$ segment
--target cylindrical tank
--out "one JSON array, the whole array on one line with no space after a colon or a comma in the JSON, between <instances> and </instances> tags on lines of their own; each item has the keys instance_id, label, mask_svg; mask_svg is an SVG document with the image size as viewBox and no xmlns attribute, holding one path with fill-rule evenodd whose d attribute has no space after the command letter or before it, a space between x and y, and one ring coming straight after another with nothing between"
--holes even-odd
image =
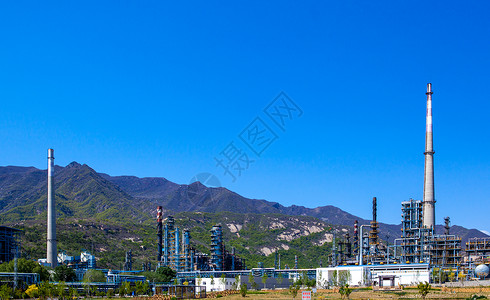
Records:
<instances>
[{"instance_id":1,"label":"cylindrical tank","mask_svg":"<svg viewBox=\"0 0 490 300\"><path fill-rule=\"evenodd\" d=\"M484 264L481 264L476 267L474 271L475 275L479 278L482 279L488 276L490 272L490 270L488 266Z\"/></svg>"}]
</instances>

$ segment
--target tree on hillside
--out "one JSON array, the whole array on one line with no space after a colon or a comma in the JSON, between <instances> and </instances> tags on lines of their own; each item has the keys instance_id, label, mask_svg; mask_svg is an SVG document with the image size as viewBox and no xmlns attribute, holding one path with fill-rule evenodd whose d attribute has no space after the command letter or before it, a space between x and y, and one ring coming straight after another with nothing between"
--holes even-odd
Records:
<instances>
[{"instance_id":1,"label":"tree on hillside","mask_svg":"<svg viewBox=\"0 0 490 300\"><path fill-rule=\"evenodd\" d=\"M62 281L67 282L71 282L76 280L76 274L74 270L65 265L60 265L54 268L54 280L59 282Z\"/></svg>"},{"instance_id":2,"label":"tree on hillside","mask_svg":"<svg viewBox=\"0 0 490 300\"><path fill-rule=\"evenodd\" d=\"M178 273L172 269L168 267L161 267L157 269L156 272L160 277L163 280L160 282L170 282L176 277L176 273Z\"/></svg>"},{"instance_id":3,"label":"tree on hillside","mask_svg":"<svg viewBox=\"0 0 490 300\"><path fill-rule=\"evenodd\" d=\"M106 280L106 278L103 272L98 270L92 269L90 269L84 274L83 281L84 282L88 283L93 282L105 282Z\"/></svg>"},{"instance_id":4,"label":"tree on hillside","mask_svg":"<svg viewBox=\"0 0 490 300\"><path fill-rule=\"evenodd\" d=\"M31 260L28 260L24 258L19 258L17 261L17 271L20 273L38 273L40 276L40 280L43 281L49 280L50 274L46 268L35 261ZM14 272L14 260L4 263L0 265L0 272Z\"/></svg>"}]
</instances>

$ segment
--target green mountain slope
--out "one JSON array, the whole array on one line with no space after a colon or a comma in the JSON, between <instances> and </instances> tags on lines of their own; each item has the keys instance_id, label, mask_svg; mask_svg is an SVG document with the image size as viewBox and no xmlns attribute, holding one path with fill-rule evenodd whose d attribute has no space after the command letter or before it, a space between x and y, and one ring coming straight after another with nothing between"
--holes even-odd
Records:
<instances>
[{"instance_id":1,"label":"green mountain slope","mask_svg":"<svg viewBox=\"0 0 490 300\"><path fill-rule=\"evenodd\" d=\"M114 177L96 172L88 166L73 162L65 167L55 166L55 193L58 218L57 222L59 248L67 250L70 255L76 255L84 249L90 251L98 258L100 267L119 268L124 259L124 253L131 249L136 260L135 266L144 261L156 261L156 227L154 218L157 205L163 205L167 214L174 214L178 225L191 231L193 246L205 253L209 252L209 229L215 224L222 223L227 248L235 247L238 254L245 258L249 267L254 267L260 261L272 267L275 251L281 253L282 263L293 266L295 254L300 258L300 267L318 266L321 260L325 266L331 249L332 232L338 237L349 230L352 236L352 225L356 219L361 225L369 222L333 206L323 206L312 209L301 206L286 207L274 202L246 198L224 188L209 188L197 182L189 185L179 185L162 178L140 178L129 176ZM46 172L32 167L9 167L0 167L0 224L24 229L22 245L24 257L41 258L45 256L46 226ZM400 226L380 223L381 237L391 240L400 236ZM478 230L470 230L457 226L451 226L451 233L461 235L464 241L470 237L487 236Z\"/></svg>"},{"instance_id":2,"label":"green mountain slope","mask_svg":"<svg viewBox=\"0 0 490 300\"><path fill-rule=\"evenodd\" d=\"M55 172L55 191L57 215L61 217L95 218L100 220L131 218L138 220L148 219L149 215L138 208L140 203L117 186L103 178L96 172L86 165L81 165L77 163L72 163L64 168L56 167ZM42 219L46 217L47 196L47 173L33 168L24 168L8 173L5 169L0 174L0 222L14 222L20 220Z\"/></svg>"},{"instance_id":3,"label":"green mountain slope","mask_svg":"<svg viewBox=\"0 0 490 300\"><path fill-rule=\"evenodd\" d=\"M222 225L226 248L236 247L236 254L245 259L248 267L256 267L258 262L264 262L265 266L273 267L274 261L274 251L280 253L283 268L286 264L290 267L294 267L294 256L298 255L300 267L315 267L319 265L321 260L325 265L329 259L332 237L332 233L340 234L347 231L347 227L339 226L333 227L315 218L303 216L287 216L279 214L240 214L223 212L219 213L201 213L183 212L175 215L176 225L183 229L189 229L191 234L191 245L201 252L209 253L210 236L209 231L213 225L218 224ZM156 221L148 220L144 222L134 222L129 219L116 222L92 219L60 218L57 222L58 247L71 255L79 255L80 251L87 250L92 253L98 258L98 267L107 268L120 268L124 263L125 252L132 249L135 269L140 269L141 263L150 261L155 266L157 252ZM46 241L46 225L44 221L30 220L22 222L8 224L23 230L22 255L28 258L39 258L45 256L46 244L38 241Z\"/></svg>"}]
</instances>

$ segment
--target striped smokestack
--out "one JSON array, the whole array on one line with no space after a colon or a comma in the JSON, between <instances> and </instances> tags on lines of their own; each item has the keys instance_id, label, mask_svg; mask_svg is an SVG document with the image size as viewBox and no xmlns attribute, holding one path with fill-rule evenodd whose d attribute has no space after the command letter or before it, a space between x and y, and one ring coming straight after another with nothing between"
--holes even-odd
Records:
<instances>
[{"instance_id":1,"label":"striped smokestack","mask_svg":"<svg viewBox=\"0 0 490 300\"><path fill-rule=\"evenodd\" d=\"M57 266L57 252L56 229L56 221L54 189L54 149L48 149L48 195L47 202L48 200L47 217L47 263L51 265L53 268Z\"/></svg>"},{"instance_id":2,"label":"striped smokestack","mask_svg":"<svg viewBox=\"0 0 490 300\"><path fill-rule=\"evenodd\" d=\"M434 181L434 170L433 157L434 153L433 149L432 104L432 94L431 83L428 82L426 96L427 94L427 103L426 126L426 146L424 154L425 156L424 184L423 207L423 226L429 228L435 228L435 204Z\"/></svg>"}]
</instances>

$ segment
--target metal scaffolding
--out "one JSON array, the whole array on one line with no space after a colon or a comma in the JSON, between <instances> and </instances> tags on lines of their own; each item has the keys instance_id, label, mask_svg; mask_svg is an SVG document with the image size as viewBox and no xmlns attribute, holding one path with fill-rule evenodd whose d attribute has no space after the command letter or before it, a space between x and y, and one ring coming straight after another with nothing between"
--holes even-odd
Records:
<instances>
[{"instance_id":1,"label":"metal scaffolding","mask_svg":"<svg viewBox=\"0 0 490 300\"><path fill-rule=\"evenodd\" d=\"M162 207L159 206L157 212L157 228L158 250L157 256L159 262L159 266L167 266L179 272L188 272L196 270L203 271L208 271L239 270L245 268L244 260L235 255L235 250L233 247L231 254L225 249L221 225L212 226L211 233L210 255L198 252L190 246L191 235L189 230L184 230L181 234L181 230L175 225L175 221L173 217L169 215L164 221L162 218Z\"/></svg>"},{"instance_id":2,"label":"metal scaffolding","mask_svg":"<svg viewBox=\"0 0 490 300\"><path fill-rule=\"evenodd\" d=\"M476 263L490 263L490 238L484 237L486 238L470 238L466 243L466 247L465 251L468 257L469 262Z\"/></svg>"},{"instance_id":3,"label":"metal scaffolding","mask_svg":"<svg viewBox=\"0 0 490 300\"><path fill-rule=\"evenodd\" d=\"M190 246L190 234L188 230L184 230L182 237L179 228L175 226L175 221L172 216L168 216L163 226L160 211L161 207L159 207L159 211L157 214L157 223L158 251L158 256L160 259L160 266L166 266L178 271L193 271L194 253ZM164 230L161 230L162 226ZM161 244L163 239L163 245Z\"/></svg>"},{"instance_id":4,"label":"metal scaffolding","mask_svg":"<svg viewBox=\"0 0 490 300\"><path fill-rule=\"evenodd\" d=\"M400 254L401 262L406 263L429 263L433 266L445 268L458 268L462 262L461 243L461 238L457 236L447 234L439 235L435 235L433 227L428 228L423 226L423 201L410 199L409 201L402 202L402 233L401 238L394 241L400 241L399 247L401 248ZM445 233L449 233L449 217L445 218Z\"/></svg>"},{"instance_id":5,"label":"metal scaffolding","mask_svg":"<svg viewBox=\"0 0 490 300\"><path fill-rule=\"evenodd\" d=\"M211 246L210 244L211 250L211 266L213 270L218 271L224 270L224 254L223 235L221 225L214 225L211 230Z\"/></svg>"},{"instance_id":6,"label":"metal scaffolding","mask_svg":"<svg viewBox=\"0 0 490 300\"><path fill-rule=\"evenodd\" d=\"M20 236L22 232L21 230L5 226L0 226L0 263L12 261L16 257L18 257L18 253L21 247L21 240Z\"/></svg>"},{"instance_id":7,"label":"metal scaffolding","mask_svg":"<svg viewBox=\"0 0 490 300\"><path fill-rule=\"evenodd\" d=\"M430 247L429 251L430 253L431 265L444 267L445 268L459 268L461 261L461 238L457 236L453 235L434 235L430 242Z\"/></svg>"},{"instance_id":8,"label":"metal scaffolding","mask_svg":"<svg viewBox=\"0 0 490 300\"><path fill-rule=\"evenodd\" d=\"M433 228L424 228L422 215L423 207L422 201L410 199L409 201L405 201L401 203L402 207L402 230L400 247L401 249L400 257L402 263L428 263L430 260L430 255L429 248L430 240L433 234Z\"/></svg>"}]
</instances>

